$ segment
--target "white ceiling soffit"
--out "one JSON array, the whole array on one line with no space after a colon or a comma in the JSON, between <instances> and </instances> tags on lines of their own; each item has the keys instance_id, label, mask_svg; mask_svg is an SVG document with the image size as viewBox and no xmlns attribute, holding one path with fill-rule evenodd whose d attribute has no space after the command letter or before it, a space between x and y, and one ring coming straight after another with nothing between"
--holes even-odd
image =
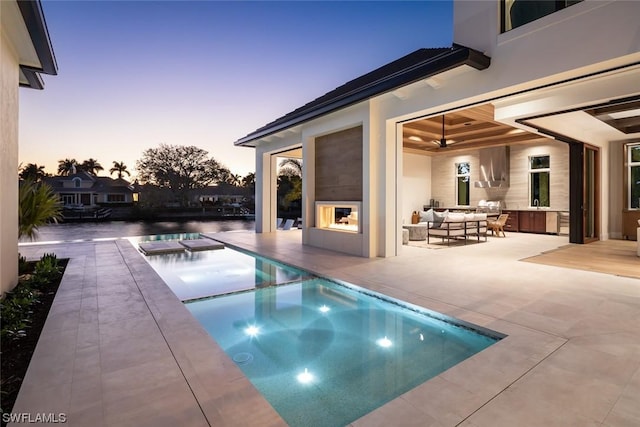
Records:
<instances>
[{"instance_id":1,"label":"white ceiling soffit","mask_svg":"<svg viewBox=\"0 0 640 427\"><path fill-rule=\"evenodd\" d=\"M297 148L289 150L285 152L278 153L277 157L289 158L302 159L302 148L300 147L301 148Z\"/></svg>"},{"instance_id":2,"label":"white ceiling soffit","mask_svg":"<svg viewBox=\"0 0 640 427\"><path fill-rule=\"evenodd\" d=\"M524 123L587 143L603 146L610 141L631 140L639 138L640 133L625 133L584 111L599 106L620 100L640 95L640 66L633 66L628 68L590 77L580 80L518 96L496 102L495 116L497 120L504 123L522 127L516 120L524 119ZM640 120L637 108L630 108L622 112L626 114L625 120Z\"/></svg>"},{"instance_id":3,"label":"white ceiling soffit","mask_svg":"<svg viewBox=\"0 0 640 427\"><path fill-rule=\"evenodd\" d=\"M608 142L626 139L634 135L626 135L618 130L595 118L583 111L575 111L529 120L530 123L540 127L582 142L600 146L605 146ZM640 134L635 135L640 136Z\"/></svg>"},{"instance_id":4,"label":"white ceiling soffit","mask_svg":"<svg viewBox=\"0 0 640 427\"><path fill-rule=\"evenodd\" d=\"M513 96L493 102L495 107L495 120L512 124L518 119L543 115L560 111L568 111L582 107L586 108L598 104L635 95L640 94L640 64L622 70L618 70L536 90L523 94Z\"/></svg>"}]
</instances>

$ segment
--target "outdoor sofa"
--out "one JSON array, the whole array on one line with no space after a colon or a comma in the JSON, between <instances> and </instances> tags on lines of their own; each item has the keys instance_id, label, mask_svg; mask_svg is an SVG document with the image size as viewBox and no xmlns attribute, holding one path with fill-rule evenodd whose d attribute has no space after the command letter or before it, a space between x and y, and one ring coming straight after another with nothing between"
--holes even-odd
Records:
<instances>
[{"instance_id":1,"label":"outdoor sofa","mask_svg":"<svg viewBox=\"0 0 640 427\"><path fill-rule=\"evenodd\" d=\"M487 213L460 213L447 211L440 213L433 211L430 214L428 210L425 215L421 215L419 224L424 225L427 229L427 243L430 243L430 237L438 237L446 241L449 246L452 240L463 240L465 245L468 239L473 238L480 242L481 237L484 237L484 241L487 241Z\"/></svg>"}]
</instances>

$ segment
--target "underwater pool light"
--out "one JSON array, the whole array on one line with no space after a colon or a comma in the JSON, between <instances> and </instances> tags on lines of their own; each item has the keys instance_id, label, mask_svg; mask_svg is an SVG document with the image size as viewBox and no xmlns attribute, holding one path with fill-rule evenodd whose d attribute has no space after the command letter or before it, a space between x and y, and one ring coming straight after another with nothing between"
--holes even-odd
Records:
<instances>
[{"instance_id":1,"label":"underwater pool light","mask_svg":"<svg viewBox=\"0 0 640 427\"><path fill-rule=\"evenodd\" d=\"M386 337L377 340L376 342L380 347L387 348L391 346L392 346L392 341L387 338L387 336L384 336Z\"/></svg>"},{"instance_id":2,"label":"underwater pool light","mask_svg":"<svg viewBox=\"0 0 640 427\"><path fill-rule=\"evenodd\" d=\"M314 378L313 374L309 373L307 368L305 368L304 372L301 373L297 375L297 379L300 383L305 384L307 384L311 382Z\"/></svg>"},{"instance_id":3,"label":"underwater pool light","mask_svg":"<svg viewBox=\"0 0 640 427\"><path fill-rule=\"evenodd\" d=\"M260 332L259 327L258 327L255 325L251 325L247 327L244 332L249 336L252 337L256 337L259 333Z\"/></svg>"}]
</instances>

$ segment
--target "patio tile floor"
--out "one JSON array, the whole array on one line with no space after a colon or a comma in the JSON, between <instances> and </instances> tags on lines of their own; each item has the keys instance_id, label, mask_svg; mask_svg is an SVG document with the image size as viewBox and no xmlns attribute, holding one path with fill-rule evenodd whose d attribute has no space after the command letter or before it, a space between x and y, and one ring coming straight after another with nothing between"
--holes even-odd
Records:
<instances>
[{"instance_id":1,"label":"patio tile floor","mask_svg":"<svg viewBox=\"0 0 640 427\"><path fill-rule=\"evenodd\" d=\"M300 245L300 232L294 230L260 235L252 233L220 233L211 237L326 276L345 281L506 334L507 338L352 423L356 426L411 425L450 426L584 426L593 425L616 426L637 425L640 419L637 397L640 393L640 280L611 275L522 262L518 260L567 244L566 237L509 233L507 238L490 238L487 243L435 250L404 246L400 257L365 259ZM19 251L31 259L50 251L70 261L13 411L35 413L50 412L67 414L69 425L273 426L286 425L127 240L24 246Z\"/></svg>"}]
</instances>

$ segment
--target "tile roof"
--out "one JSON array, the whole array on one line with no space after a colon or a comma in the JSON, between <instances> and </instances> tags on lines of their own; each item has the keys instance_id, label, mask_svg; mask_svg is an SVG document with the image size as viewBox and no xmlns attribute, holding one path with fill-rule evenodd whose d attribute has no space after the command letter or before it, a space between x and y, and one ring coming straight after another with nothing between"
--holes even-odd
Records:
<instances>
[{"instance_id":1,"label":"tile roof","mask_svg":"<svg viewBox=\"0 0 640 427\"><path fill-rule=\"evenodd\" d=\"M261 138L279 131L313 119L372 97L465 64L478 69L486 69L490 63L490 58L477 51L460 45L455 44L449 48L425 48L417 50L407 55L346 83L320 97L260 128L235 142L235 145L248 146L255 146L254 142Z\"/></svg>"}]
</instances>

